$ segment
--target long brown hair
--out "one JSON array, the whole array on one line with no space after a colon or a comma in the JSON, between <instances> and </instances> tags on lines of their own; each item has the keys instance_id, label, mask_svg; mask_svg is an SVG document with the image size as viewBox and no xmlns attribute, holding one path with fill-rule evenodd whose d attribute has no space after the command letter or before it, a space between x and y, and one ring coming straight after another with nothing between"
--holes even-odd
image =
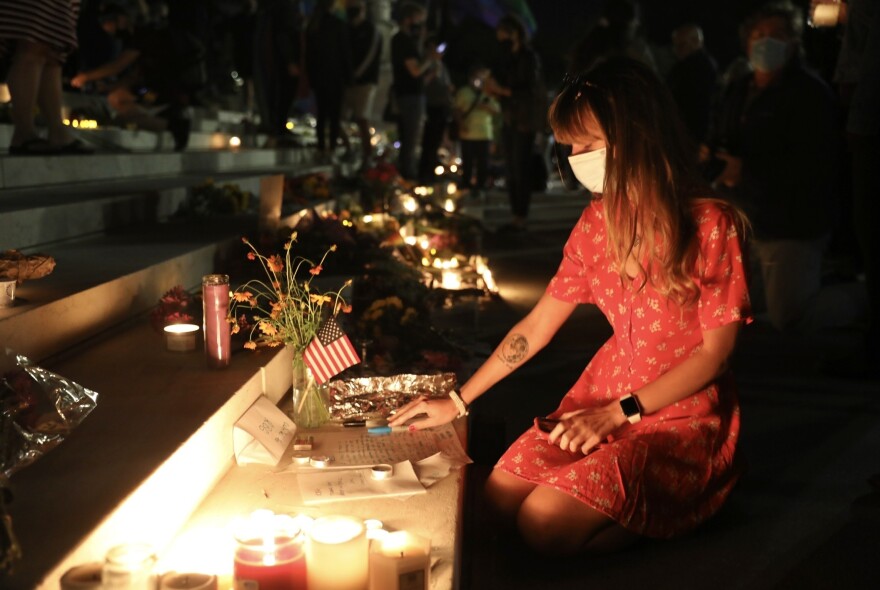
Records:
<instances>
[{"instance_id":1,"label":"long brown hair","mask_svg":"<svg viewBox=\"0 0 880 590\"><path fill-rule=\"evenodd\" d=\"M626 58L614 58L600 63L585 73L570 77L550 107L549 122L559 143L576 143L587 134L587 126L592 119L601 127L606 139L606 170L604 191L601 197L605 213L609 249L616 262L623 281L633 280L625 273L626 261L641 240L648 255L647 268L639 262L642 287L650 281L664 295L684 304L693 303L700 293L693 279L698 252L693 207L695 201L710 194L710 189L701 178L696 167L696 149L677 113L677 106L662 81L645 64ZM743 218L737 213L733 216L737 222Z\"/></svg>"}]
</instances>

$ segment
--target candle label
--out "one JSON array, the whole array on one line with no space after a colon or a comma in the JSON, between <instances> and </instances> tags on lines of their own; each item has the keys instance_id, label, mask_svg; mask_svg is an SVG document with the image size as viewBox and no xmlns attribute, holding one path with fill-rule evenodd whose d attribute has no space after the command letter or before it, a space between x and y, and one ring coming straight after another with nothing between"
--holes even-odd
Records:
<instances>
[{"instance_id":1,"label":"candle label","mask_svg":"<svg viewBox=\"0 0 880 590\"><path fill-rule=\"evenodd\" d=\"M234 425L233 434L233 443L236 459L239 465L253 463L277 465L294 436L295 427L289 417L266 397L262 394L257 400Z\"/></svg>"},{"instance_id":2,"label":"candle label","mask_svg":"<svg viewBox=\"0 0 880 590\"><path fill-rule=\"evenodd\" d=\"M398 590L424 590L427 588L425 570L421 569L411 572L403 572L398 575Z\"/></svg>"}]
</instances>

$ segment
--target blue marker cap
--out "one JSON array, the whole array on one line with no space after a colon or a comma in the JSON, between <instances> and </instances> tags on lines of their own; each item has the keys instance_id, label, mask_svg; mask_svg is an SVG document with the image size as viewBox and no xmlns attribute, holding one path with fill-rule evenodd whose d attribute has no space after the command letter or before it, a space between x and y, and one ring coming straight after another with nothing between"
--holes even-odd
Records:
<instances>
[{"instance_id":1,"label":"blue marker cap","mask_svg":"<svg viewBox=\"0 0 880 590\"><path fill-rule=\"evenodd\" d=\"M367 429L368 434L375 435L380 435L389 434L393 431L391 426L377 426L375 427L371 427Z\"/></svg>"}]
</instances>

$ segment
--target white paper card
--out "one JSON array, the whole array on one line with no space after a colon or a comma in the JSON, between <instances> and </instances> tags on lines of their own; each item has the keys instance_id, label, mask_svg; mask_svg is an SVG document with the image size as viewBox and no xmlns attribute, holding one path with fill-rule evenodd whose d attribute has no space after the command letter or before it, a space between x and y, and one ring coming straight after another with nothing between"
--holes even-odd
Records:
<instances>
[{"instance_id":1,"label":"white paper card","mask_svg":"<svg viewBox=\"0 0 880 590\"><path fill-rule=\"evenodd\" d=\"M301 473L296 476L303 501L306 505L374 497L397 496L407 496L426 492L424 486L420 483L410 462L404 461L394 465L392 477L381 480L373 479L371 469L367 468L341 470L319 470Z\"/></svg>"},{"instance_id":2,"label":"white paper card","mask_svg":"<svg viewBox=\"0 0 880 590\"><path fill-rule=\"evenodd\" d=\"M296 428L291 419L265 396L261 395L233 426L233 446L237 465L258 464L277 466L294 436Z\"/></svg>"}]
</instances>

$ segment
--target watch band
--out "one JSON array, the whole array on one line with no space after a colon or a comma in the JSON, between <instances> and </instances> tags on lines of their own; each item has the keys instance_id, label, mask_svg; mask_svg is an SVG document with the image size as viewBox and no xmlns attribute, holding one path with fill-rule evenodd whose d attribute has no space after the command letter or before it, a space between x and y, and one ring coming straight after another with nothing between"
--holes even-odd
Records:
<instances>
[{"instance_id":1,"label":"watch band","mask_svg":"<svg viewBox=\"0 0 880 590\"><path fill-rule=\"evenodd\" d=\"M619 403L622 411L627 420L632 424L639 422L642 418L642 409L637 397L631 393L620 398Z\"/></svg>"},{"instance_id":2,"label":"watch band","mask_svg":"<svg viewBox=\"0 0 880 590\"><path fill-rule=\"evenodd\" d=\"M461 397L459 393L454 389L449 392L449 396L452 400L457 408L459 417L467 416L469 412L469 408L467 404Z\"/></svg>"}]
</instances>

